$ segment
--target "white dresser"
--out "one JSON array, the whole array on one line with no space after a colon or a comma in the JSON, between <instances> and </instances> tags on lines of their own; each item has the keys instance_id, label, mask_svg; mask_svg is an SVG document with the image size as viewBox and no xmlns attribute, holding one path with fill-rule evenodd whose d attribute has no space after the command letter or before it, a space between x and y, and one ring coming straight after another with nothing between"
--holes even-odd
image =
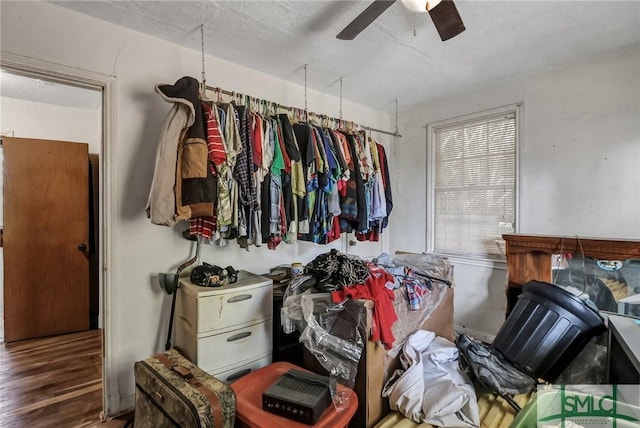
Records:
<instances>
[{"instance_id":1,"label":"white dresser","mask_svg":"<svg viewBox=\"0 0 640 428\"><path fill-rule=\"evenodd\" d=\"M229 383L256 369L266 366L271 362L272 348L272 314L273 310L272 295L272 279L240 270L237 283L215 288L196 286L187 279L181 279L177 297L175 319L176 326L175 337L175 344L185 355L191 361L205 371L224 382Z\"/></svg>"}]
</instances>

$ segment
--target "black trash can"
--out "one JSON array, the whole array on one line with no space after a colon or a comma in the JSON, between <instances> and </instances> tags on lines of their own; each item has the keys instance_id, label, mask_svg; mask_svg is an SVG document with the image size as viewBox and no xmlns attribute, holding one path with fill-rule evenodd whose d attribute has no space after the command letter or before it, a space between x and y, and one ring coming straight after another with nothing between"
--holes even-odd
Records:
<instances>
[{"instance_id":1,"label":"black trash can","mask_svg":"<svg viewBox=\"0 0 640 428\"><path fill-rule=\"evenodd\" d=\"M495 338L493 346L503 354L506 359L527 371L535 378L541 378L552 383L592 338L607 330L602 318L597 311L586 305L583 300L564 289L549 283L533 281L524 285L522 294Z\"/></svg>"}]
</instances>

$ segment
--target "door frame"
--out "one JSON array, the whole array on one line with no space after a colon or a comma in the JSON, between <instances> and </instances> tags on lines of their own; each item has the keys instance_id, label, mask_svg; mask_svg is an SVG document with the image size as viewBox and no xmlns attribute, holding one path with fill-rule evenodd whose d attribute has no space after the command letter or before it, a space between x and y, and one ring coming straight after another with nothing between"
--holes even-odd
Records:
<instances>
[{"instance_id":1,"label":"door frame","mask_svg":"<svg viewBox=\"0 0 640 428\"><path fill-rule=\"evenodd\" d=\"M117 294L112 284L114 261L113 257L116 205L112 190L115 184L114 177L114 157L116 138L116 77L40 60L2 51L0 55L0 67L28 77L41 78L59 83L102 90L102 126L101 157L99 181L100 214L99 223L100 244L99 249L99 264L101 271L99 275L99 284L101 291L102 303L100 310L103 325L102 404L103 410L100 416L102 421L120 411L120 396L118 384L116 353L117 333L114 323L111 318L116 312Z\"/></svg>"}]
</instances>

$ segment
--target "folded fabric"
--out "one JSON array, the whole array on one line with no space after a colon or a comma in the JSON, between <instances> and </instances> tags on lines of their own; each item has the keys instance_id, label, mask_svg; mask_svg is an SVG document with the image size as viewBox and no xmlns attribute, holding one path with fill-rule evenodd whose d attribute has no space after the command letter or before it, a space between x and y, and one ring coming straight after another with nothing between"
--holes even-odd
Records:
<instances>
[{"instance_id":1,"label":"folded fabric","mask_svg":"<svg viewBox=\"0 0 640 428\"><path fill-rule=\"evenodd\" d=\"M480 419L475 390L471 382L458 365L458 350L453 343L428 331L420 330L406 340L400 359L403 369L396 370L384 387L382 395L389 398L391 409L400 412L417 423L426 423L446 427L479 427Z\"/></svg>"}]
</instances>

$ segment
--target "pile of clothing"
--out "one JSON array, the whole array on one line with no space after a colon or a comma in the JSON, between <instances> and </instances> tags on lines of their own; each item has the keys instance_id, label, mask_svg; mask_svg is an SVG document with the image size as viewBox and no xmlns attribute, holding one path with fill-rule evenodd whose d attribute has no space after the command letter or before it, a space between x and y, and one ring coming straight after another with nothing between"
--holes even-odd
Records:
<instances>
[{"instance_id":1,"label":"pile of clothing","mask_svg":"<svg viewBox=\"0 0 640 428\"><path fill-rule=\"evenodd\" d=\"M398 352L407 336L419 328L443 296L452 274L452 268L443 259L426 255L406 255L392 259L383 254L373 262L365 261L357 257L332 250L318 256L305 266L304 274L291 280L284 294L281 320L284 333L292 333L295 329L301 332L301 341L326 369L349 385L354 379L360 354L367 339L380 343L388 350ZM361 312L367 308L352 303L359 299L372 301L371 325L366 325L366 318ZM414 311L418 316L398 320L398 299L401 303L403 312ZM416 288L407 286L409 278L421 291L421 300L416 301ZM349 329L348 325L352 325L352 335L347 334ZM353 315L356 307L360 316ZM443 274L444 278L433 276L435 274ZM435 264L441 269L431 269ZM351 319L351 324L344 322ZM350 311L350 316L344 313Z\"/></svg>"},{"instance_id":2,"label":"pile of clothing","mask_svg":"<svg viewBox=\"0 0 640 428\"><path fill-rule=\"evenodd\" d=\"M391 409L396 410L417 423L425 423L446 427L480 427L480 419L475 389L471 381L459 366L459 351L455 344L429 331L419 330L405 342L400 359L402 368L395 371L385 385L382 395L388 397Z\"/></svg>"}]
</instances>

